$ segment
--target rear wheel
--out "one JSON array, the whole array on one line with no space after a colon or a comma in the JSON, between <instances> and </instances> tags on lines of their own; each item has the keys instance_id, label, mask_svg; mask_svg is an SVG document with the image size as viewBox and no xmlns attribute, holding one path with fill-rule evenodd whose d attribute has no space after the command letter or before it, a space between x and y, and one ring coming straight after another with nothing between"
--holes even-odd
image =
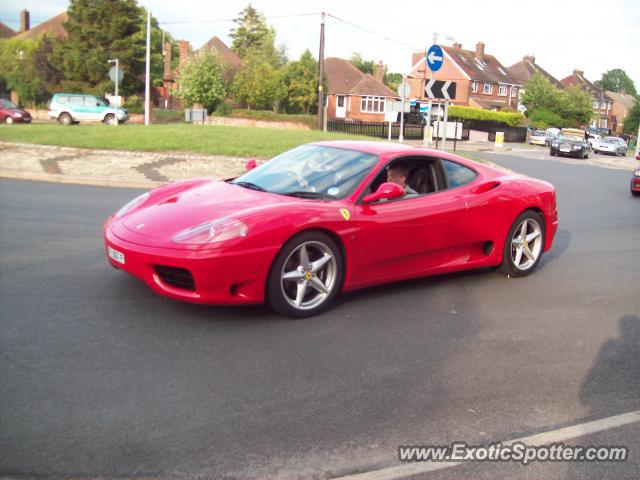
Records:
<instances>
[{"instance_id":1,"label":"rear wheel","mask_svg":"<svg viewBox=\"0 0 640 480\"><path fill-rule=\"evenodd\" d=\"M10 125L14 123L14 119L12 117L8 116L5 119L5 123Z\"/></svg>"},{"instance_id":2,"label":"rear wheel","mask_svg":"<svg viewBox=\"0 0 640 480\"><path fill-rule=\"evenodd\" d=\"M58 122L63 125L68 126L72 124L73 122L72 117L67 113L62 113L58 118Z\"/></svg>"},{"instance_id":3,"label":"rear wheel","mask_svg":"<svg viewBox=\"0 0 640 480\"><path fill-rule=\"evenodd\" d=\"M321 232L306 232L291 239L281 250L276 257L272 266L267 283L267 300L272 309L281 314L292 317L301 318L318 314L328 308L339 292L343 281L343 274L342 255L336 243L327 235Z\"/></svg>"},{"instance_id":4,"label":"rear wheel","mask_svg":"<svg viewBox=\"0 0 640 480\"><path fill-rule=\"evenodd\" d=\"M536 212L531 210L527 210L520 215L514 222L509 231L504 248L503 257L503 261L499 269L500 273L513 277L520 277L525 276L532 272L537 266L543 254L545 237L544 221L541 215Z\"/></svg>"}]
</instances>

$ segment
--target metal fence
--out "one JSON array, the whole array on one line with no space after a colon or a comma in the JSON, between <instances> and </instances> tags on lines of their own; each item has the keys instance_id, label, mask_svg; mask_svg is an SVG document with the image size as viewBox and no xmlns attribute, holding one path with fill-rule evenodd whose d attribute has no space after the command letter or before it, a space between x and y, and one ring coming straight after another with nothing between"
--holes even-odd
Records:
<instances>
[{"instance_id":1,"label":"metal fence","mask_svg":"<svg viewBox=\"0 0 640 480\"><path fill-rule=\"evenodd\" d=\"M350 122L339 120L328 120L327 126L328 131L358 135L384 138L388 138L389 132L389 123L381 122ZM423 126L415 124L404 124L404 139L411 139L422 140L424 132ZM392 123L391 132L392 138L399 138L400 128L400 123Z\"/></svg>"}]
</instances>

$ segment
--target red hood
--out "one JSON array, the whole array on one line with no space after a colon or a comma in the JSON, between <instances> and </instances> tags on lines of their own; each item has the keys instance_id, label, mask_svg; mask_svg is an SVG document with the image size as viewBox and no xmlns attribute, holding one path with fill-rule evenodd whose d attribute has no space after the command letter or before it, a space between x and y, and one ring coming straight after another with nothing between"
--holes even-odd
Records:
<instances>
[{"instance_id":1,"label":"red hood","mask_svg":"<svg viewBox=\"0 0 640 480\"><path fill-rule=\"evenodd\" d=\"M115 234L135 243L140 242L147 245L154 244L158 246L164 245L178 232L205 222L228 216L239 219L257 216L261 213L278 205L300 203L298 199L249 189L220 181L210 181L177 193L161 194L155 198L152 194L150 202L127 215L120 221L116 220L112 227Z\"/></svg>"}]
</instances>

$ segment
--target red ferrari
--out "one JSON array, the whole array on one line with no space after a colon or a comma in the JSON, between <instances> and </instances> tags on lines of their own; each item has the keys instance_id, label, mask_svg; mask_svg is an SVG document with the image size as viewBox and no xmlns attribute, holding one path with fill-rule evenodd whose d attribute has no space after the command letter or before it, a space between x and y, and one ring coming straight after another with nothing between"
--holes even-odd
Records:
<instances>
[{"instance_id":1,"label":"red ferrari","mask_svg":"<svg viewBox=\"0 0 640 480\"><path fill-rule=\"evenodd\" d=\"M551 246L558 226L555 189L547 182L498 170L451 154L390 143L345 141L312 143L290 150L232 180L202 179L176 182L158 188L135 198L107 220L103 229L109 263L143 280L155 292L179 300L209 304L257 304L267 302L276 312L293 317L311 316L328 308L338 293L389 282L468 269L499 267L501 272L516 278L531 273Z\"/></svg>"}]
</instances>

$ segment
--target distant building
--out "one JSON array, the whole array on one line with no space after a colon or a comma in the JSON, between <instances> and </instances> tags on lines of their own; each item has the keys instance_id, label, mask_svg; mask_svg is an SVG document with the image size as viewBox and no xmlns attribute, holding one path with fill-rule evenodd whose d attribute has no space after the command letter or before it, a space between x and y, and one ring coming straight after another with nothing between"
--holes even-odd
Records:
<instances>
[{"instance_id":1,"label":"distant building","mask_svg":"<svg viewBox=\"0 0 640 480\"><path fill-rule=\"evenodd\" d=\"M612 129L612 125L618 121L614 116L613 111L613 99L607 93L585 78L582 70L575 69L572 74L564 78L560 82L565 88L571 86L577 86L582 90L589 93L593 96L593 111L594 117L590 125L591 128L608 129Z\"/></svg>"},{"instance_id":2,"label":"distant building","mask_svg":"<svg viewBox=\"0 0 640 480\"><path fill-rule=\"evenodd\" d=\"M636 103L637 101L635 97L629 94L606 91L607 96L613 100L613 108L612 110L614 123L613 123L611 128L614 133L620 133L624 125L624 120Z\"/></svg>"}]
</instances>

